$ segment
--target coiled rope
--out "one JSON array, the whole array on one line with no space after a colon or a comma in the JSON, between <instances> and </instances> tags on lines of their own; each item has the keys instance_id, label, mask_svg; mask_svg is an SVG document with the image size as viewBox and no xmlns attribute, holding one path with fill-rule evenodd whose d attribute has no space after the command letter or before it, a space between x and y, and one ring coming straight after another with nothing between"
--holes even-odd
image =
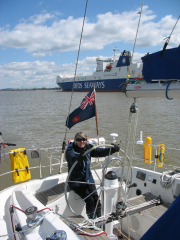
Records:
<instances>
[{"instance_id":1,"label":"coiled rope","mask_svg":"<svg viewBox=\"0 0 180 240\"><path fill-rule=\"evenodd\" d=\"M163 188L169 188L171 187L173 183L175 178L180 178L180 173L175 173L174 171L168 170L170 171L163 172L161 176L160 177L160 183ZM168 175L173 175L171 176L166 176Z\"/></svg>"}]
</instances>

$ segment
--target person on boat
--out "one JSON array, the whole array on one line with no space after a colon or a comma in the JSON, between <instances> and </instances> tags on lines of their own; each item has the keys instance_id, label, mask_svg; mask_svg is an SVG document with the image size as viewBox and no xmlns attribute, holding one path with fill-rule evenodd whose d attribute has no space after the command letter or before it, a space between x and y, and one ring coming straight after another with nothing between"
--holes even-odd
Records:
<instances>
[{"instance_id":1,"label":"person on boat","mask_svg":"<svg viewBox=\"0 0 180 240\"><path fill-rule=\"evenodd\" d=\"M86 155L84 157L83 155L87 150L93 147L93 145L88 143L87 140L87 135L83 132L78 132L75 136L74 140L75 141L70 143L67 147L66 154L66 159L68 163L68 172L69 172L72 166L77 159L78 162L74 168L69 178L69 187L77 194L83 199L85 198L86 207L86 211L88 218L93 219L93 217L100 217L101 215L101 206L100 199L98 203L98 195L96 189L95 184L87 184L90 183L94 183L94 181L90 168L91 157L105 157L116 152L119 152L120 148L117 144L112 143L113 147L111 148L98 148L94 149ZM89 195L90 195L87 199L86 197ZM96 213L94 214L95 210L96 208ZM83 182L84 183L79 183L79 182ZM97 209L96 207L97 204Z\"/></svg>"}]
</instances>

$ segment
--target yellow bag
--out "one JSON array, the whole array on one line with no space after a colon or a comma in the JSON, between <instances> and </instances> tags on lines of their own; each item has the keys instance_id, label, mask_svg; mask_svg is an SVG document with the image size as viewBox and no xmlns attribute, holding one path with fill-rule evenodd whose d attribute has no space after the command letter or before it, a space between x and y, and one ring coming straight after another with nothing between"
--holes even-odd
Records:
<instances>
[{"instance_id":1,"label":"yellow bag","mask_svg":"<svg viewBox=\"0 0 180 240\"><path fill-rule=\"evenodd\" d=\"M12 175L12 179L14 183L25 181L31 179L31 174L29 168L28 157L27 159L25 148L17 148L19 149L10 150L11 153L9 154L11 162L11 171L16 170L16 172L13 172ZM18 171L21 169L23 169L26 168L26 170Z\"/></svg>"}]
</instances>

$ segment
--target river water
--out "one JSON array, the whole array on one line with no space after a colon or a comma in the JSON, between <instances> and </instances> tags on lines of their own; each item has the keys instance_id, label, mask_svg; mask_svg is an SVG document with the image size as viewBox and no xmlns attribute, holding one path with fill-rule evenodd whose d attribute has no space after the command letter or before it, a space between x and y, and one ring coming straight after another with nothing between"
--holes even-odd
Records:
<instances>
[{"instance_id":1,"label":"river water","mask_svg":"<svg viewBox=\"0 0 180 240\"><path fill-rule=\"evenodd\" d=\"M2 151L7 152L12 149L18 148L35 149L45 148L41 154L41 158L44 165L49 162L50 154L46 152L46 149L52 147L61 147L62 143L64 139L66 130L65 123L69 109L71 94L70 92L63 92L55 90L38 90L34 91L0 91L0 129L2 136L4 142L16 143L16 147L7 147ZM152 137L152 143L155 145L162 143L166 145L165 156L165 164L169 164L179 166L180 164L180 145L180 99L166 100L168 99L159 99L144 98L136 100L136 104L139 110L137 126L136 141L139 140L139 133L143 130L143 141L148 136ZM124 142L126 139L130 107L134 100L125 97L124 93L98 93L96 95L99 135L104 137L108 140L111 141L110 133L118 133L118 138L121 142L121 149L125 148ZM88 137L93 137L97 135L95 117L81 123L77 124L69 130L67 129L66 139L72 139L77 131L85 131ZM72 98L71 111L78 107L86 93L80 93L74 92ZM10 160L8 155L1 158L0 173L10 171ZM0 190L4 189L12 184L12 179L11 175L0 177ZM138 145L135 148L135 154L137 158L143 158L143 147ZM60 152L57 148L53 154L53 163L60 162ZM38 160L28 157L30 166L38 166ZM143 166L142 159L135 159L133 165ZM39 170L32 171L32 178L39 178ZM49 169L44 168L43 171L43 177L48 175ZM57 173L59 168L53 167L53 173Z\"/></svg>"}]
</instances>

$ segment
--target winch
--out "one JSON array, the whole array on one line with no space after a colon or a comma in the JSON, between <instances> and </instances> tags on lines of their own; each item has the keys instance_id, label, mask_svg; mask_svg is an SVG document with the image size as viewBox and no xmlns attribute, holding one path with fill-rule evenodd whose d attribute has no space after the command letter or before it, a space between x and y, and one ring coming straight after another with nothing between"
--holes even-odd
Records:
<instances>
[{"instance_id":1,"label":"winch","mask_svg":"<svg viewBox=\"0 0 180 240\"><path fill-rule=\"evenodd\" d=\"M51 234L46 236L45 240L66 240L67 239L67 235L65 231L61 230L56 230L58 231L55 231Z\"/></svg>"},{"instance_id":2,"label":"winch","mask_svg":"<svg viewBox=\"0 0 180 240\"><path fill-rule=\"evenodd\" d=\"M27 217L27 225L29 228L33 228L32 227L40 225L43 219L43 216L41 214L37 214L37 207L33 206L29 207L29 208L25 210L25 213Z\"/></svg>"}]
</instances>

